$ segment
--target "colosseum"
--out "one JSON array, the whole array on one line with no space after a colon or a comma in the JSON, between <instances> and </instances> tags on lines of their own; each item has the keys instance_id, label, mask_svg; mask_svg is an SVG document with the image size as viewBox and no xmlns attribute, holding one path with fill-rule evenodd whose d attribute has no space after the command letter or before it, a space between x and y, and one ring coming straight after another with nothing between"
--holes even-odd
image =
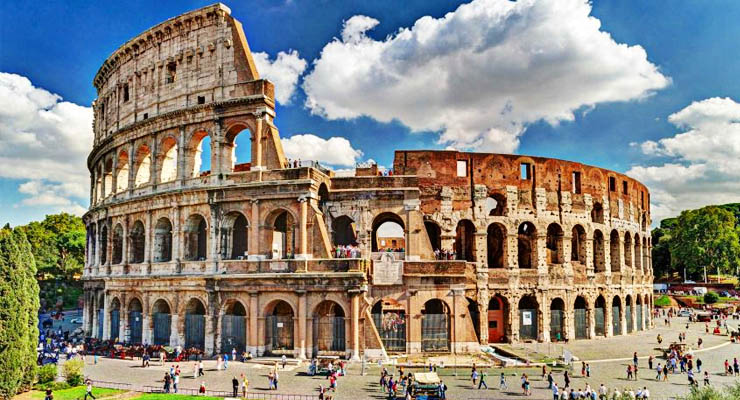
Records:
<instances>
[{"instance_id":1,"label":"colosseum","mask_svg":"<svg viewBox=\"0 0 740 400\"><path fill-rule=\"evenodd\" d=\"M286 159L276 124L274 85L259 75L240 23L219 3L165 21L125 43L105 61L93 80L98 96L94 103L94 145L88 159L91 207L84 217L87 228L87 259L83 275L85 291L84 330L89 336L126 342L202 348L208 354L244 349L256 355L286 355L298 358L327 354L353 359L383 357L390 353L454 353L478 351L480 344L535 341L593 340L650 328L653 308L649 197L647 187L623 174L574 162L531 156L447 151L395 151L391 173L379 173L377 165L357 165L352 176L340 176L316 161Z\"/></svg>"}]
</instances>

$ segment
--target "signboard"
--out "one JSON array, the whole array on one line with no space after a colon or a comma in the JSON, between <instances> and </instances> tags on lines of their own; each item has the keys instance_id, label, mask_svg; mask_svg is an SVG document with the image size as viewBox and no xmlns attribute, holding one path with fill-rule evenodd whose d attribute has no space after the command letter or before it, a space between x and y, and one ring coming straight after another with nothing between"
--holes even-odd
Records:
<instances>
[{"instance_id":1,"label":"signboard","mask_svg":"<svg viewBox=\"0 0 740 400\"><path fill-rule=\"evenodd\" d=\"M269 263L270 269L270 271L279 272L289 271L288 270L288 263L284 261L274 261Z\"/></svg>"},{"instance_id":2,"label":"signboard","mask_svg":"<svg viewBox=\"0 0 740 400\"><path fill-rule=\"evenodd\" d=\"M532 312L530 311L523 311L522 314L522 325L527 326L533 325L532 324Z\"/></svg>"},{"instance_id":3,"label":"signboard","mask_svg":"<svg viewBox=\"0 0 740 400\"><path fill-rule=\"evenodd\" d=\"M283 322L277 322L277 328L283 328Z\"/></svg>"},{"instance_id":4,"label":"signboard","mask_svg":"<svg viewBox=\"0 0 740 400\"><path fill-rule=\"evenodd\" d=\"M403 279L402 275L403 271L403 261L396 261L394 255L391 253L383 253L379 260L374 261L373 266L373 285L399 285L403 283Z\"/></svg>"}]
</instances>

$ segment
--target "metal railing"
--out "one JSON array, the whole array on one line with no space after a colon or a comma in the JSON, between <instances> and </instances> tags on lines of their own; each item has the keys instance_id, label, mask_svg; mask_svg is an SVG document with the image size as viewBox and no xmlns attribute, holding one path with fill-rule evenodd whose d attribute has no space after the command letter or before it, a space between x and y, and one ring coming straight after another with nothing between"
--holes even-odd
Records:
<instances>
[{"instance_id":1,"label":"metal railing","mask_svg":"<svg viewBox=\"0 0 740 400\"><path fill-rule=\"evenodd\" d=\"M265 393L263 392L247 392L245 397L242 396L242 391L237 391L237 398L248 399L282 400L313 400L317 399L318 395L292 394ZM179 388L177 394L189 395L196 396L201 395L215 397L229 398L233 397L233 392L229 391L210 390L206 390L205 393L199 393L199 389ZM156 386L144 386L143 392L150 393L163 393L164 391L162 387ZM171 388L170 393L175 393Z\"/></svg>"},{"instance_id":2,"label":"metal railing","mask_svg":"<svg viewBox=\"0 0 740 400\"><path fill-rule=\"evenodd\" d=\"M91 382L94 387L114 389L128 390L132 390L131 384L127 383L122 383L105 381L91 380Z\"/></svg>"}]
</instances>

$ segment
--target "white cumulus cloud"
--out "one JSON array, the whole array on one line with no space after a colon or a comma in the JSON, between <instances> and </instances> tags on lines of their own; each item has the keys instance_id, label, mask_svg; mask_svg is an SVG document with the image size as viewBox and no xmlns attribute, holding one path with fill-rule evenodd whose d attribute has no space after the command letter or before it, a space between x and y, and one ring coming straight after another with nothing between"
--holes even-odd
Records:
<instances>
[{"instance_id":1,"label":"white cumulus cloud","mask_svg":"<svg viewBox=\"0 0 740 400\"><path fill-rule=\"evenodd\" d=\"M310 160L318 161L333 166L353 166L357 161L363 155L362 151L353 148L349 140L342 137L333 137L326 139L320 137L312 134L298 134L281 140L286 157L293 159Z\"/></svg>"},{"instance_id":2,"label":"white cumulus cloud","mask_svg":"<svg viewBox=\"0 0 740 400\"><path fill-rule=\"evenodd\" d=\"M270 60L269 55L264 52L257 52L252 54L260 76L269 80L275 84L275 96L277 101L284 105L289 104L294 93L300 76L305 70L307 66L307 62L299 56L298 51L293 50L286 52L281 51L274 60Z\"/></svg>"},{"instance_id":3,"label":"white cumulus cloud","mask_svg":"<svg viewBox=\"0 0 740 400\"><path fill-rule=\"evenodd\" d=\"M50 207L54 211L69 211L82 214L89 191L89 176L86 165L86 157L92 145L93 136L92 125L93 113L91 108L64 101L60 96L33 85L29 79L19 75L0 72L0 144L0 178L9 178L23 180L18 191L26 196L21 205Z\"/></svg>"},{"instance_id":4,"label":"white cumulus cloud","mask_svg":"<svg viewBox=\"0 0 740 400\"><path fill-rule=\"evenodd\" d=\"M653 219L657 221L663 218L678 215L682 210L700 207L711 204L720 204L740 201L740 171L737 167L740 156L740 104L729 98L711 98L695 102L683 109L669 116L668 120L682 131L673 136L654 141L645 141L640 146L643 153L649 156L667 158L668 160L658 165L644 166L640 165L632 167L627 173L650 187Z\"/></svg>"},{"instance_id":5,"label":"white cumulus cloud","mask_svg":"<svg viewBox=\"0 0 740 400\"><path fill-rule=\"evenodd\" d=\"M602 31L600 21L591 15L591 3L581 0L512 1L498 0L475 0L438 19L427 16L418 19L411 28L403 28L382 40L372 39L365 33L381 22L370 17L359 15L345 21L341 36L325 46L303 83L307 107L314 113L329 119L350 119L366 115L384 123L396 119L415 131L440 131L440 144L466 149L507 152L514 151L527 124L540 120L553 124L574 119L574 112L580 109L587 110L600 103L641 99L670 84L670 80L660 72L657 66L648 61L646 52L641 46L618 43L606 32Z\"/></svg>"}]
</instances>

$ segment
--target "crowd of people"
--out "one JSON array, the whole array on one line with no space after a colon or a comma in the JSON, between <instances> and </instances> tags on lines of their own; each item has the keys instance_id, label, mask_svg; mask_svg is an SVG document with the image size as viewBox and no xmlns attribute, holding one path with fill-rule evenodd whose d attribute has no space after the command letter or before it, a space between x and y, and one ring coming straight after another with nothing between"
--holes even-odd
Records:
<instances>
[{"instance_id":1,"label":"crowd of people","mask_svg":"<svg viewBox=\"0 0 740 400\"><path fill-rule=\"evenodd\" d=\"M361 258L361 250L355 243L347 245L339 245L333 248L332 252L335 258Z\"/></svg>"},{"instance_id":2,"label":"crowd of people","mask_svg":"<svg viewBox=\"0 0 740 400\"><path fill-rule=\"evenodd\" d=\"M456 253L454 250L442 249L435 249L434 251L435 259L438 260L455 260L456 258Z\"/></svg>"}]
</instances>

